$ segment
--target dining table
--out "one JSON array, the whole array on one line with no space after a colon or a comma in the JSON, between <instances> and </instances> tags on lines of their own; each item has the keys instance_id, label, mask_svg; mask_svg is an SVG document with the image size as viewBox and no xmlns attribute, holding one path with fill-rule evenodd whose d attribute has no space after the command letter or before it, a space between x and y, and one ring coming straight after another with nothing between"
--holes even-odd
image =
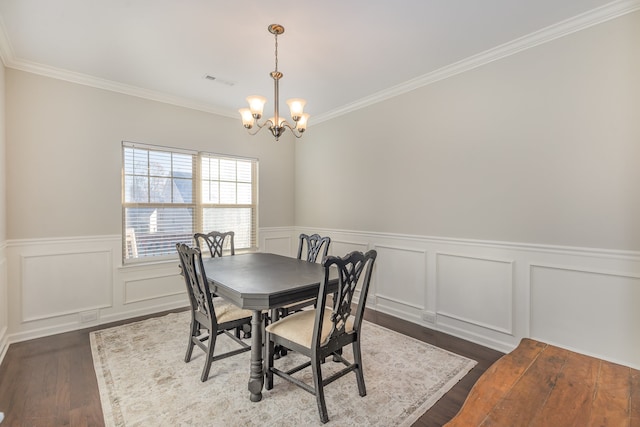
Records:
<instances>
[{"instance_id":1,"label":"dining table","mask_svg":"<svg viewBox=\"0 0 640 427\"><path fill-rule=\"evenodd\" d=\"M295 258L270 253L256 252L223 257L218 257L203 259L204 270L212 292L243 309L252 310L251 333L251 360L248 387L251 402L261 401L265 377L263 358L263 340L266 317L271 310L292 303L311 298L317 297L320 285L324 278L324 269L321 264L313 263ZM329 284L335 286L337 282L337 271L331 269Z\"/></svg>"}]
</instances>

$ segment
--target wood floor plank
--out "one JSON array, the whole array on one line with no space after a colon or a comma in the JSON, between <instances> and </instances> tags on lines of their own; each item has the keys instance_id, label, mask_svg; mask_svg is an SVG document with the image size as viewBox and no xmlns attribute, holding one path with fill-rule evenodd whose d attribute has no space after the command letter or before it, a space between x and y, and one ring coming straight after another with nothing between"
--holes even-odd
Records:
<instances>
[{"instance_id":1,"label":"wood floor plank","mask_svg":"<svg viewBox=\"0 0 640 427\"><path fill-rule=\"evenodd\" d=\"M53 426L90 427L103 427L104 423L89 341L89 333L94 330L106 328L182 310L178 309L72 332L11 344L0 367L0 410L6 414L2 426L49 427ZM412 337L477 361L477 365L415 423L414 427L441 427L457 413L475 382L503 353L381 313L367 310L365 316L368 320ZM54 393L55 397L48 397L46 393Z\"/></svg>"},{"instance_id":2,"label":"wood floor plank","mask_svg":"<svg viewBox=\"0 0 640 427\"><path fill-rule=\"evenodd\" d=\"M69 414L71 410L71 405L70 398L71 390L70 377L72 368L71 363L72 359L68 357L58 358L58 372L54 395L55 397L56 411L55 416L61 425L69 425Z\"/></svg>"}]
</instances>

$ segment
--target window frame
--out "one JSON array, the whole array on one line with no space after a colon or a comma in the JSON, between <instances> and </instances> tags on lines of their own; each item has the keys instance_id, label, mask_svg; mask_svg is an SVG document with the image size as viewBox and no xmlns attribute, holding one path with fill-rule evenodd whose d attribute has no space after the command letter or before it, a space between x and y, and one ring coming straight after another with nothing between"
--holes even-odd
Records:
<instances>
[{"instance_id":1,"label":"window frame","mask_svg":"<svg viewBox=\"0 0 640 427\"><path fill-rule=\"evenodd\" d=\"M129 252L134 252L133 247L137 247L137 239L132 243L127 226L127 209L144 208L169 208L192 209L191 234L190 243L193 244L192 235L197 232L208 232L214 230L203 230L205 219L205 209L224 209L235 208L250 209L249 247L239 246L236 242L236 253L257 251L258 205L258 159L246 157L193 150L127 141L122 141L121 149L122 163L121 175L122 245L122 265L132 265L167 261L176 259L176 251L162 255L129 256ZM157 151L191 156L191 187L192 197L191 202L183 203L150 202L151 189L147 188L147 202L134 202L126 200L127 171L126 166L126 149L132 149L147 150L147 154L152 151ZM221 160L242 161L250 162L251 203L223 203L204 202L202 192L203 178L202 173L202 162L204 158ZM147 165L147 178L152 179L151 167ZM232 181L225 181L238 183L237 171L236 179ZM215 231L237 231L231 229ZM175 179L174 175L170 175L169 179Z\"/></svg>"}]
</instances>

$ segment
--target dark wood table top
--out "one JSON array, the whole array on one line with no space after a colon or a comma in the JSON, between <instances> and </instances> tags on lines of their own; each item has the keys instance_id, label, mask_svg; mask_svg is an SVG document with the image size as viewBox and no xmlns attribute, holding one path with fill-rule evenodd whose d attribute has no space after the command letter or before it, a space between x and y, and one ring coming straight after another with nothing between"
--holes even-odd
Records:
<instances>
[{"instance_id":1,"label":"dark wood table top","mask_svg":"<svg viewBox=\"0 0 640 427\"><path fill-rule=\"evenodd\" d=\"M268 253L248 253L231 256L211 258L203 260L206 275L210 283L212 291L240 307L245 309L256 310L265 310L270 309L317 296L319 287L324 278L324 269L320 264L312 263L294 258Z\"/></svg>"}]
</instances>

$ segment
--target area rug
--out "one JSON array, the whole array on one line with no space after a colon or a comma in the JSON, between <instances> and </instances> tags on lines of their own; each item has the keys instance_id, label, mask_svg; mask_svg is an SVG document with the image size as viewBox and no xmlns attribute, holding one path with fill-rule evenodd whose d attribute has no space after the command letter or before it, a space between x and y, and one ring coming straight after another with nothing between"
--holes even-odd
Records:
<instances>
[{"instance_id":1,"label":"area rug","mask_svg":"<svg viewBox=\"0 0 640 427\"><path fill-rule=\"evenodd\" d=\"M275 376L273 390L263 392L263 400L254 404L249 399L248 384L250 361L250 352L214 362L208 381L201 383L200 376L204 361L204 353L195 347L190 364L183 361L189 330L189 312L181 312L93 332L90 336L94 365L97 377L106 426L263 426L267 425L290 426L321 426L315 396ZM476 362L365 321L362 334L363 364L367 395L359 397L355 375L347 375L324 388L330 422L330 426L410 426L474 366ZM305 358L295 352L275 361L278 367L292 366ZM221 335L216 344L216 353L238 346L229 338ZM342 365L328 360L322 367L325 375ZM311 373L309 368L297 375L311 385ZM345 356L351 359L351 350L345 350Z\"/></svg>"}]
</instances>

